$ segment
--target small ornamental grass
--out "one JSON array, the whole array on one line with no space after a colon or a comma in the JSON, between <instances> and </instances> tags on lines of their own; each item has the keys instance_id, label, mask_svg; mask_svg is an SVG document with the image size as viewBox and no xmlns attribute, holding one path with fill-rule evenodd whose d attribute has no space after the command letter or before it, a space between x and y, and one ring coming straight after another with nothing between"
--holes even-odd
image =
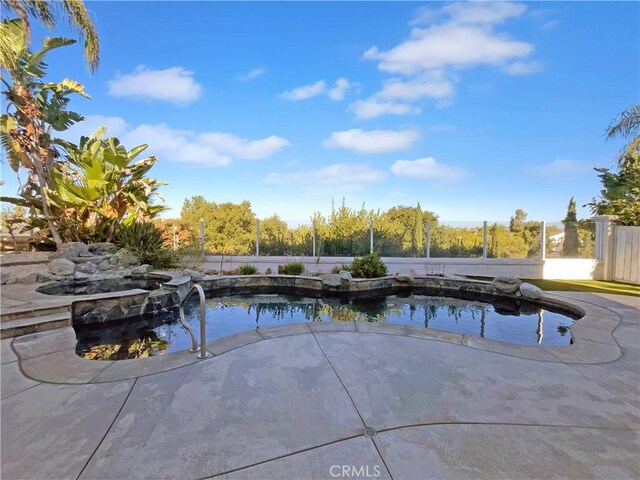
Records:
<instances>
[{"instance_id":1,"label":"small ornamental grass","mask_svg":"<svg viewBox=\"0 0 640 480\"><path fill-rule=\"evenodd\" d=\"M291 262L284 265L278 265L278 273L286 275L299 275L303 274L305 270L304 265L300 262Z\"/></svg>"},{"instance_id":2,"label":"small ornamental grass","mask_svg":"<svg viewBox=\"0 0 640 480\"><path fill-rule=\"evenodd\" d=\"M242 275L253 275L257 274L258 270L254 265L248 264L244 264L246 265L241 265L238 269L238 273Z\"/></svg>"}]
</instances>

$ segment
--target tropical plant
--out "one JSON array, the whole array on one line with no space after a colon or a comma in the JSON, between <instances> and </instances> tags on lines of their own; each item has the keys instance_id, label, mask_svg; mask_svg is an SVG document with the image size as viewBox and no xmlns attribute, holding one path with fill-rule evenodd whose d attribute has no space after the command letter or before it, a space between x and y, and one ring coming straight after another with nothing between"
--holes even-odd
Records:
<instances>
[{"instance_id":1,"label":"tropical plant","mask_svg":"<svg viewBox=\"0 0 640 480\"><path fill-rule=\"evenodd\" d=\"M254 265L248 264L244 264L246 265L241 265L238 269L238 273L242 275L253 275L257 274L258 270Z\"/></svg>"},{"instance_id":2,"label":"tropical plant","mask_svg":"<svg viewBox=\"0 0 640 480\"><path fill-rule=\"evenodd\" d=\"M99 61L99 38L89 13L82 0L58 0L54 1L38 0L0 0L0 5L4 11L12 11L18 16L27 44L30 40L30 19L33 18L40 21L48 28L54 28L60 16L64 17L68 25L77 35L79 40L84 41L84 53L89 68L92 72L97 68ZM0 34L0 51L11 48L3 25Z\"/></svg>"},{"instance_id":3,"label":"tropical plant","mask_svg":"<svg viewBox=\"0 0 640 480\"><path fill-rule=\"evenodd\" d=\"M10 167L19 174L23 168L28 173L19 191L20 199L2 199L15 204L31 207L33 211L44 214L44 224L36 226L48 227L56 244L63 243L55 223L57 215L52 209L48 193L52 186L52 173L60 164L60 154L56 140L52 135L52 131L63 131L83 118L78 114L67 110L70 95L75 93L88 98L82 85L70 79L57 83L45 83L46 65L43 60L50 50L76 42L72 40L63 38L45 38L41 49L33 54L28 48L22 23L16 19L2 22L3 46L0 50L0 66L3 72L2 81L4 88L2 92L6 100L6 112L0 116L0 140Z\"/></svg>"},{"instance_id":4,"label":"tropical plant","mask_svg":"<svg viewBox=\"0 0 640 480\"><path fill-rule=\"evenodd\" d=\"M305 268L302 262L290 262L283 265L278 265L278 273L285 275L300 275L304 273Z\"/></svg>"},{"instance_id":5,"label":"tropical plant","mask_svg":"<svg viewBox=\"0 0 640 480\"><path fill-rule=\"evenodd\" d=\"M117 232L116 243L135 255L144 264L148 264L156 268L167 268L175 266L177 260L175 254L170 250L164 248L164 240L162 231L150 222L136 222L120 227Z\"/></svg>"},{"instance_id":6,"label":"tropical plant","mask_svg":"<svg viewBox=\"0 0 640 480\"><path fill-rule=\"evenodd\" d=\"M640 105L635 105L620 113L609 126L606 130L606 134L608 139L614 138L620 136L628 140L628 142L622 150L620 154L618 162L619 166L623 166L624 163L640 153Z\"/></svg>"},{"instance_id":7,"label":"tropical plant","mask_svg":"<svg viewBox=\"0 0 640 480\"><path fill-rule=\"evenodd\" d=\"M52 181L52 188L50 192L51 202L58 210L58 226L66 240L85 241L111 241L120 225L128 226L137 222L148 222L168 207L154 203L158 197L157 189L165 183L145 176L157 160L152 156L136 161L137 157L146 149L148 145L140 145L128 151L114 136L103 140L105 128L101 127L90 137L82 137L79 147L67 142L60 142L66 150L68 162L51 171Z\"/></svg>"},{"instance_id":8,"label":"tropical plant","mask_svg":"<svg viewBox=\"0 0 640 480\"><path fill-rule=\"evenodd\" d=\"M376 278L385 276L388 271L387 266L383 263L378 254L374 252L360 257L355 258L351 266L351 272L354 277L359 278Z\"/></svg>"}]
</instances>

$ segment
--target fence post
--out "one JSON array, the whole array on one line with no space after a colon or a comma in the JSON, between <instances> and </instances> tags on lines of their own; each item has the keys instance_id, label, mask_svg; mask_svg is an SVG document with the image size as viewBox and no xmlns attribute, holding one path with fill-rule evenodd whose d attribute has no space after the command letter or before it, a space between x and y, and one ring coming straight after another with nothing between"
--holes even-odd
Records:
<instances>
[{"instance_id":1,"label":"fence post","mask_svg":"<svg viewBox=\"0 0 640 480\"><path fill-rule=\"evenodd\" d=\"M373 225L373 221L371 221L370 224L370 253L373 253L374 251L374 236Z\"/></svg>"},{"instance_id":2,"label":"fence post","mask_svg":"<svg viewBox=\"0 0 640 480\"><path fill-rule=\"evenodd\" d=\"M425 240L426 248L425 255L426 253L426 258L430 258L431 235L431 222L429 219L426 223L426 236Z\"/></svg>"},{"instance_id":3,"label":"fence post","mask_svg":"<svg viewBox=\"0 0 640 480\"><path fill-rule=\"evenodd\" d=\"M591 218L596 224L595 257L598 262L598 269L595 273L594 278L600 280L612 280L614 276L615 254L614 229L614 222L617 216L611 215L599 215Z\"/></svg>"},{"instance_id":4,"label":"fence post","mask_svg":"<svg viewBox=\"0 0 640 480\"><path fill-rule=\"evenodd\" d=\"M199 222L200 238L202 255L204 256L205 252L205 241L204 224L204 220L202 217Z\"/></svg>"},{"instance_id":5,"label":"fence post","mask_svg":"<svg viewBox=\"0 0 640 480\"><path fill-rule=\"evenodd\" d=\"M542 220L540 223L540 256L541 260L545 260L546 256L546 223Z\"/></svg>"},{"instance_id":6,"label":"fence post","mask_svg":"<svg viewBox=\"0 0 640 480\"><path fill-rule=\"evenodd\" d=\"M484 220L483 225L483 258L485 259L487 258L488 248L487 249L488 243L488 222Z\"/></svg>"},{"instance_id":7,"label":"fence post","mask_svg":"<svg viewBox=\"0 0 640 480\"><path fill-rule=\"evenodd\" d=\"M312 223L312 256L315 257L316 257L316 228L315 219Z\"/></svg>"},{"instance_id":8,"label":"fence post","mask_svg":"<svg viewBox=\"0 0 640 480\"><path fill-rule=\"evenodd\" d=\"M260 234L259 236L260 230L260 220L256 218L256 250L255 254L258 258L260 254Z\"/></svg>"}]
</instances>

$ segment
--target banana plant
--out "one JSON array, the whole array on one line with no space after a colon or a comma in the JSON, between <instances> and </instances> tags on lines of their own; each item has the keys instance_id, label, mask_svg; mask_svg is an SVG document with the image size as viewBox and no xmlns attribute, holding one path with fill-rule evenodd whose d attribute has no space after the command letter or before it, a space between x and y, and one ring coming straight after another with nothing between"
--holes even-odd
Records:
<instances>
[{"instance_id":1,"label":"banana plant","mask_svg":"<svg viewBox=\"0 0 640 480\"><path fill-rule=\"evenodd\" d=\"M6 101L6 112L0 116L0 141L5 152L9 166L16 172L27 171L27 176L19 193L23 200L37 199L29 205L36 211L41 211L56 244L60 245L62 241L56 223L59 215L54 211L47 193L52 185L52 174L58 167L60 154L51 131L63 131L82 119L82 115L66 110L72 94L77 94L88 98L82 85L70 79L57 83L48 83L43 80L47 70L44 58L50 50L75 43L74 40L58 37L45 38L41 49L34 53L29 49L23 23L17 19L0 21L0 31L3 37L0 53L1 80L4 88L2 93Z\"/></svg>"},{"instance_id":2,"label":"banana plant","mask_svg":"<svg viewBox=\"0 0 640 480\"><path fill-rule=\"evenodd\" d=\"M105 127L101 127L90 137L82 137L78 146L68 142L58 141L66 152L66 161L59 169L52 171L52 187L48 193L52 203L61 214L59 222L65 238L76 240L88 240L111 241L120 225L129 225L135 222L149 221L167 208L155 201L162 198L158 195L158 188L166 183L145 176L156 162L156 156L151 156L136 161L137 157L146 149L148 145L140 145L128 151L115 136L104 139Z\"/></svg>"}]
</instances>

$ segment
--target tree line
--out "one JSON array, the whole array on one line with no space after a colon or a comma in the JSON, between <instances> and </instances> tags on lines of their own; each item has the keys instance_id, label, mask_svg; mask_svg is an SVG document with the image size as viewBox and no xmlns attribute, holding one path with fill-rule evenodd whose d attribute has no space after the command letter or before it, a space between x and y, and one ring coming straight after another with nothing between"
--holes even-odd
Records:
<instances>
[{"instance_id":1,"label":"tree line","mask_svg":"<svg viewBox=\"0 0 640 480\"><path fill-rule=\"evenodd\" d=\"M276 214L260 220L252 210L249 201L216 203L199 195L185 199L179 219L163 220L157 224L164 229L168 243L199 242L199 220L204 219L205 250L212 254L235 255L254 255L256 250L257 219L259 222L260 255L312 255L315 229L316 256L360 256L370 252L370 228L373 227L374 250L382 256L407 257L426 257L428 223L430 231L430 246L429 253L431 257L483 257L483 227L456 227L442 224L436 213L422 209L419 203L415 206L395 206L385 211L368 209L363 205L358 209L350 208L344 201L327 216L317 212L312 215L308 224L291 228ZM527 213L519 208L511 218L509 225L493 224L488 228L487 253L488 258L535 258L540 255L541 233L541 222L527 220ZM592 253L594 232L589 222L572 221L570 214L566 220L565 231L576 229L576 241L570 244L571 248L563 252L567 256L588 256ZM549 225L547 229L547 252L555 248L550 236L563 231L557 226ZM574 215L575 204L572 198Z\"/></svg>"}]
</instances>

